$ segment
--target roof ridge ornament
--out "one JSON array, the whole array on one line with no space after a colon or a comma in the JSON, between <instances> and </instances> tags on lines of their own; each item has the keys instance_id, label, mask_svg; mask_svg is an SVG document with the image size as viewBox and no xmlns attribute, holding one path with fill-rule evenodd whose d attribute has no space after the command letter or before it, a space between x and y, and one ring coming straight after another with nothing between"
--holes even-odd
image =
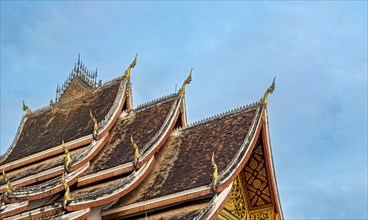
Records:
<instances>
[{"instance_id":1,"label":"roof ridge ornament","mask_svg":"<svg viewBox=\"0 0 368 220\"><path fill-rule=\"evenodd\" d=\"M213 172L212 179L213 177L212 188L215 192L216 190L216 185L218 181L219 176L218 175L218 169L217 165L215 161L214 153L213 151L212 158L212 166L214 170Z\"/></svg>"},{"instance_id":2,"label":"roof ridge ornament","mask_svg":"<svg viewBox=\"0 0 368 220\"><path fill-rule=\"evenodd\" d=\"M136 168L136 165L138 161L138 160L141 156L141 151L140 153L138 145L135 142L132 135L131 135L130 139L131 141L131 145L134 149L134 151L135 151L133 164Z\"/></svg>"},{"instance_id":3,"label":"roof ridge ornament","mask_svg":"<svg viewBox=\"0 0 368 220\"><path fill-rule=\"evenodd\" d=\"M188 83L189 85L192 79L192 72L193 68L191 68L190 73L186 80L183 82L180 92L181 96L184 97L185 93L185 88Z\"/></svg>"},{"instance_id":4,"label":"roof ridge ornament","mask_svg":"<svg viewBox=\"0 0 368 220\"><path fill-rule=\"evenodd\" d=\"M123 77L124 77L129 81L130 81L131 69L135 67L137 60L138 53L137 53L134 59L130 65L129 66L124 73Z\"/></svg>"},{"instance_id":5,"label":"roof ridge ornament","mask_svg":"<svg viewBox=\"0 0 368 220\"><path fill-rule=\"evenodd\" d=\"M69 151L66 147L64 141L64 139L62 139L62 147L66 156L67 161L66 166L68 166L72 163L72 159Z\"/></svg>"},{"instance_id":6,"label":"roof ridge ornament","mask_svg":"<svg viewBox=\"0 0 368 220\"><path fill-rule=\"evenodd\" d=\"M31 113L31 111L27 105L26 106L24 100L23 102L23 111L25 111L26 116L30 115Z\"/></svg>"},{"instance_id":7,"label":"roof ridge ornament","mask_svg":"<svg viewBox=\"0 0 368 220\"><path fill-rule=\"evenodd\" d=\"M4 180L6 183L6 192L10 193L11 191L12 193L13 189L9 178L5 172L4 168L2 172L2 173Z\"/></svg>"},{"instance_id":8,"label":"roof ridge ornament","mask_svg":"<svg viewBox=\"0 0 368 220\"><path fill-rule=\"evenodd\" d=\"M94 125L93 136L94 140L97 140L98 133L99 129L97 120L93 115L92 110L90 110L90 115L92 122L93 120Z\"/></svg>"},{"instance_id":9,"label":"roof ridge ornament","mask_svg":"<svg viewBox=\"0 0 368 220\"><path fill-rule=\"evenodd\" d=\"M67 203L72 201L75 199L71 196L73 195L70 193L70 188L66 181L65 180L65 176L64 178L65 173L63 173L61 177L61 182L64 187L65 191L64 198L65 199Z\"/></svg>"},{"instance_id":10,"label":"roof ridge ornament","mask_svg":"<svg viewBox=\"0 0 368 220\"><path fill-rule=\"evenodd\" d=\"M276 77L275 76L271 85L266 91L261 101L262 101L263 106L266 106L268 101L268 94L273 93L273 92L275 88L275 81Z\"/></svg>"}]
</instances>

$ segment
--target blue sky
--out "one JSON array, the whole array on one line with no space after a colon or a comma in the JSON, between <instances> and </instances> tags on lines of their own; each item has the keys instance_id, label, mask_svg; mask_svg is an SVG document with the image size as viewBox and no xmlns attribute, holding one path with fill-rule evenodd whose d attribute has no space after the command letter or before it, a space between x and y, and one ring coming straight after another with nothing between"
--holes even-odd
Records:
<instances>
[{"instance_id":1,"label":"blue sky","mask_svg":"<svg viewBox=\"0 0 368 220\"><path fill-rule=\"evenodd\" d=\"M137 66L132 72L134 106L175 91L175 84L179 87L193 66L193 81L187 88L186 97L188 121L192 122L259 100L276 75L276 91L270 95L268 104L271 138L277 180L285 219L367 219L367 5L367 1L333 1L229 2L73 2L69 1L61 2L9 2L1 1L1 129L0 144L2 153L10 146L22 116L22 99L34 110L47 105L55 96L56 86L64 81L70 72L79 53L85 64L91 69L98 68L99 78L106 81L121 75L137 53L139 53Z\"/></svg>"}]
</instances>

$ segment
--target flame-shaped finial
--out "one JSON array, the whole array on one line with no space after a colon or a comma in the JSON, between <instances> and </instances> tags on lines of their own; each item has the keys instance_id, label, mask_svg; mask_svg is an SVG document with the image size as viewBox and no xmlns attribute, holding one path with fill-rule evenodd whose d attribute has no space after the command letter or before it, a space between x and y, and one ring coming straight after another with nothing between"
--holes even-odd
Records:
<instances>
[{"instance_id":1,"label":"flame-shaped finial","mask_svg":"<svg viewBox=\"0 0 368 220\"><path fill-rule=\"evenodd\" d=\"M187 84L191 84L190 83L192 79L192 72L193 68L191 68L190 73L186 80L183 82L180 92L181 96L184 96L185 94L185 89Z\"/></svg>"}]
</instances>

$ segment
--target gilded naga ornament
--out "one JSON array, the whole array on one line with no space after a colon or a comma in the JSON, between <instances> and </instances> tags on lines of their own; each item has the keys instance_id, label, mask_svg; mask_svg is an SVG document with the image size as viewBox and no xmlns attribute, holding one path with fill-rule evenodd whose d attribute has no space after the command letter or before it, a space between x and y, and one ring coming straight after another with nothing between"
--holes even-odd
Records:
<instances>
[{"instance_id":1,"label":"gilded naga ornament","mask_svg":"<svg viewBox=\"0 0 368 220\"><path fill-rule=\"evenodd\" d=\"M68 166L72 163L72 159L69 151L66 147L64 141L64 139L62 139L62 147L66 156L67 161L66 165Z\"/></svg>"},{"instance_id":2,"label":"gilded naga ornament","mask_svg":"<svg viewBox=\"0 0 368 220\"><path fill-rule=\"evenodd\" d=\"M63 185L65 190L64 199L68 202L72 201L74 200L70 192L70 188L65 180L64 175L66 174L62 174L61 181L62 185Z\"/></svg>"},{"instance_id":3,"label":"gilded naga ornament","mask_svg":"<svg viewBox=\"0 0 368 220\"><path fill-rule=\"evenodd\" d=\"M94 140L97 140L98 133L99 129L97 120L96 119L93 115L92 110L90 110L90 114L91 120L92 120L94 124L94 128L93 135Z\"/></svg>"},{"instance_id":4,"label":"gilded naga ornament","mask_svg":"<svg viewBox=\"0 0 368 220\"><path fill-rule=\"evenodd\" d=\"M273 92L275 88L275 82L276 76L273 80L272 84L266 91L262 100L262 103L265 107L267 104L268 98L268 94L273 93Z\"/></svg>"},{"instance_id":5,"label":"gilded naga ornament","mask_svg":"<svg viewBox=\"0 0 368 220\"><path fill-rule=\"evenodd\" d=\"M125 76L127 80L130 81L130 75L131 69L135 67L137 60L138 53L137 53L134 60L133 61L129 66L124 73L124 78Z\"/></svg>"},{"instance_id":6,"label":"gilded naga ornament","mask_svg":"<svg viewBox=\"0 0 368 220\"><path fill-rule=\"evenodd\" d=\"M218 176L218 169L217 165L215 161L214 154L214 153L213 151L212 158L212 166L214 170L213 173L213 179L212 186L214 190L215 188L215 187L217 183L219 177Z\"/></svg>"},{"instance_id":7,"label":"gilded naga ornament","mask_svg":"<svg viewBox=\"0 0 368 220\"><path fill-rule=\"evenodd\" d=\"M6 192L10 193L11 191L12 193L13 189L11 185L10 179L9 178L5 172L5 171L4 169L2 173L3 175L4 180L6 183Z\"/></svg>"},{"instance_id":8,"label":"gilded naga ornament","mask_svg":"<svg viewBox=\"0 0 368 220\"><path fill-rule=\"evenodd\" d=\"M138 145L135 142L132 135L131 136L131 145L134 149L134 157L133 164L135 168L138 168L137 165L138 160L141 156L141 151L140 153Z\"/></svg>"},{"instance_id":9,"label":"gilded naga ornament","mask_svg":"<svg viewBox=\"0 0 368 220\"><path fill-rule=\"evenodd\" d=\"M27 105L26 107L24 100L23 102L23 111L25 111L26 115L27 116L31 114L31 111Z\"/></svg>"},{"instance_id":10,"label":"gilded naga ornament","mask_svg":"<svg viewBox=\"0 0 368 220\"><path fill-rule=\"evenodd\" d=\"M137 158L141 157L141 154L140 154L138 146L135 142L132 135L131 136L131 146L134 148L135 152L135 159L139 159Z\"/></svg>"},{"instance_id":11,"label":"gilded naga ornament","mask_svg":"<svg viewBox=\"0 0 368 220\"><path fill-rule=\"evenodd\" d=\"M180 93L183 98L185 94L185 88L188 83L189 85L192 79L192 73L193 67L190 71L190 73L186 80L184 82L181 88Z\"/></svg>"}]
</instances>

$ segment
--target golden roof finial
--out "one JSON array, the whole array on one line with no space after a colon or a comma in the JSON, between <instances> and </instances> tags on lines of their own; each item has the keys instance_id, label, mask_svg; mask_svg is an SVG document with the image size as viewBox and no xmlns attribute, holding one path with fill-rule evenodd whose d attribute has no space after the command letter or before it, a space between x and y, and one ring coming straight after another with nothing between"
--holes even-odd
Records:
<instances>
[{"instance_id":1,"label":"golden roof finial","mask_svg":"<svg viewBox=\"0 0 368 220\"><path fill-rule=\"evenodd\" d=\"M26 107L24 100L23 103L23 111L25 111L27 117L29 114L31 114L31 111L27 105Z\"/></svg>"},{"instance_id":2,"label":"golden roof finial","mask_svg":"<svg viewBox=\"0 0 368 220\"><path fill-rule=\"evenodd\" d=\"M273 92L275 88L275 81L276 77L274 77L272 84L266 91L262 100L262 104L265 106L267 105L268 99L268 94L273 93Z\"/></svg>"},{"instance_id":3,"label":"golden roof finial","mask_svg":"<svg viewBox=\"0 0 368 220\"><path fill-rule=\"evenodd\" d=\"M69 150L66 148L64 141L64 139L62 139L62 147L64 151L64 152L66 155L67 162L67 166L69 166L71 164L72 160Z\"/></svg>"},{"instance_id":4,"label":"golden roof finial","mask_svg":"<svg viewBox=\"0 0 368 220\"><path fill-rule=\"evenodd\" d=\"M65 180L64 175L66 174L62 174L61 181L62 185L63 185L65 190L64 199L67 201L72 201L74 200L70 192L70 188Z\"/></svg>"},{"instance_id":5,"label":"golden roof finial","mask_svg":"<svg viewBox=\"0 0 368 220\"><path fill-rule=\"evenodd\" d=\"M131 134L131 146L134 148L135 152L135 159L139 159L137 158L141 157L141 154L140 154L138 146L133 139L133 137Z\"/></svg>"},{"instance_id":6,"label":"golden roof finial","mask_svg":"<svg viewBox=\"0 0 368 220\"><path fill-rule=\"evenodd\" d=\"M96 119L93 115L92 110L90 110L90 115L91 119L94 123L94 127L93 136L95 140L97 139L98 131L99 130L98 123Z\"/></svg>"},{"instance_id":7,"label":"golden roof finial","mask_svg":"<svg viewBox=\"0 0 368 220\"><path fill-rule=\"evenodd\" d=\"M137 53L134 60L132 62L129 66L124 73L124 77L126 77L129 82L130 80L130 73L131 69L135 67L137 60L138 53Z\"/></svg>"},{"instance_id":8,"label":"golden roof finial","mask_svg":"<svg viewBox=\"0 0 368 220\"><path fill-rule=\"evenodd\" d=\"M6 192L10 193L11 192L13 191L10 180L6 173L5 174L5 170L2 171L2 172L4 180L6 183Z\"/></svg>"},{"instance_id":9,"label":"golden roof finial","mask_svg":"<svg viewBox=\"0 0 368 220\"><path fill-rule=\"evenodd\" d=\"M181 96L184 96L185 94L185 88L188 83L189 85L192 79L192 72L193 68L191 68L190 73L186 80L184 81L180 91Z\"/></svg>"},{"instance_id":10,"label":"golden roof finial","mask_svg":"<svg viewBox=\"0 0 368 220\"><path fill-rule=\"evenodd\" d=\"M218 168L216 163L215 162L214 153L213 151L212 158L212 166L214 170L213 175L213 183L216 184L218 180Z\"/></svg>"}]
</instances>

